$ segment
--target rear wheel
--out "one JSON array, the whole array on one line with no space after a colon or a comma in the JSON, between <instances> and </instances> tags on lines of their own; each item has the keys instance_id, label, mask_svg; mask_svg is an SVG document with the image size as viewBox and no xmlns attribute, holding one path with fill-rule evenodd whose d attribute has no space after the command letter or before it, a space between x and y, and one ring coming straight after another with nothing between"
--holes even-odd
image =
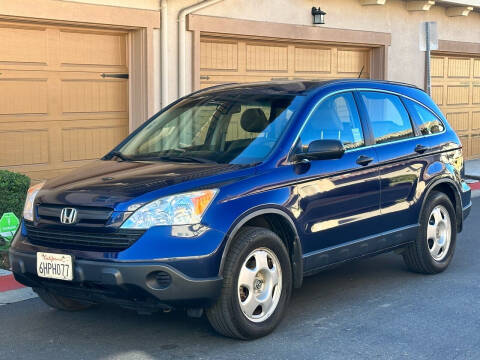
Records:
<instances>
[{"instance_id":1,"label":"rear wheel","mask_svg":"<svg viewBox=\"0 0 480 360\"><path fill-rule=\"evenodd\" d=\"M404 261L409 269L415 272L429 274L433 274L441 272L447 268L451 261L455 250L457 229L456 223L455 210L449 198L443 193L434 191L428 198L424 208L424 212L421 216L420 223L420 227L416 241L407 247L406 251L403 254Z\"/></svg>"},{"instance_id":2,"label":"rear wheel","mask_svg":"<svg viewBox=\"0 0 480 360\"><path fill-rule=\"evenodd\" d=\"M75 311L79 311L87 309L94 305L91 303L79 301L53 294L47 290L39 288L35 288L34 290L45 303L51 307L59 310L72 312Z\"/></svg>"},{"instance_id":3,"label":"rear wheel","mask_svg":"<svg viewBox=\"0 0 480 360\"><path fill-rule=\"evenodd\" d=\"M246 227L238 233L227 256L224 269L224 280L221 295L215 304L206 311L207 316L214 329L225 336L243 339L253 339L267 335L280 323L291 295L292 287L292 274L289 256L285 245L277 235L268 229L253 227Z\"/></svg>"}]
</instances>

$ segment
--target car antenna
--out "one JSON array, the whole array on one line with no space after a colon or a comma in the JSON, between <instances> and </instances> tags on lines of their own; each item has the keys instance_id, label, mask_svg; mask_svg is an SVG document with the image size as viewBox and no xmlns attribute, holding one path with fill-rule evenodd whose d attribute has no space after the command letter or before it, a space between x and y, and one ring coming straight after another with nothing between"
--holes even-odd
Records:
<instances>
[{"instance_id":1,"label":"car antenna","mask_svg":"<svg viewBox=\"0 0 480 360\"><path fill-rule=\"evenodd\" d=\"M363 72L365 65L363 65L360 72L358 76L358 78L360 78Z\"/></svg>"}]
</instances>

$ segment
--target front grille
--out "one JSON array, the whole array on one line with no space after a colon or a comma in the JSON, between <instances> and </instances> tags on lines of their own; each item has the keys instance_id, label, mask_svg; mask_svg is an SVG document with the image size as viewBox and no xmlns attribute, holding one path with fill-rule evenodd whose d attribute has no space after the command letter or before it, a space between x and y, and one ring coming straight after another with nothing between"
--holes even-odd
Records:
<instances>
[{"instance_id":1,"label":"front grille","mask_svg":"<svg viewBox=\"0 0 480 360\"><path fill-rule=\"evenodd\" d=\"M37 245L46 246L64 249L73 249L99 251L121 251L131 246L144 232L144 230L120 230L113 232L105 233L91 232L87 232L77 229L74 231L68 231L61 229L42 228L36 227L31 223L25 222L27 232L27 236L30 242Z\"/></svg>"},{"instance_id":2,"label":"front grille","mask_svg":"<svg viewBox=\"0 0 480 360\"><path fill-rule=\"evenodd\" d=\"M87 225L105 225L114 210L110 208L97 207L75 207L78 212L78 219L77 223ZM37 215L40 222L51 223L60 223L60 216L61 212L64 207L68 207L67 205L47 204L39 204L37 208Z\"/></svg>"}]
</instances>

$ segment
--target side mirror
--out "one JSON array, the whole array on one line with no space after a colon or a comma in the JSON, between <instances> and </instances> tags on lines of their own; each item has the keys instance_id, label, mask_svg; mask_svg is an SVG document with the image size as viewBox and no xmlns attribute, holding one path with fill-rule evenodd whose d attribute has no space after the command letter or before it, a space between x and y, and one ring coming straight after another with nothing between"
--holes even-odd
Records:
<instances>
[{"instance_id":1,"label":"side mirror","mask_svg":"<svg viewBox=\"0 0 480 360\"><path fill-rule=\"evenodd\" d=\"M308 147L307 152L303 153L296 154L294 158L297 162L305 159L310 160L317 160L338 159L342 157L345 151L342 143L338 140L328 139L330 140L317 140L310 143Z\"/></svg>"}]
</instances>

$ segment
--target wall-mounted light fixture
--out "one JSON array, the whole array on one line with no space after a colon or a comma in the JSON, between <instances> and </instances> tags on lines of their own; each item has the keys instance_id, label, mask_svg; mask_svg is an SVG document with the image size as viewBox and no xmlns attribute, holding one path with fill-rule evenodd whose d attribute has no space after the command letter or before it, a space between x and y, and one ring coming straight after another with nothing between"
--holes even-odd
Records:
<instances>
[{"instance_id":1,"label":"wall-mounted light fixture","mask_svg":"<svg viewBox=\"0 0 480 360\"><path fill-rule=\"evenodd\" d=\"M313 24L325 24L325 18L326 12L325 12L320 9L320 7L316 8L317 7L312 7L312 11L311 11L313 18Z\"/></svg>"}]
</instances>

